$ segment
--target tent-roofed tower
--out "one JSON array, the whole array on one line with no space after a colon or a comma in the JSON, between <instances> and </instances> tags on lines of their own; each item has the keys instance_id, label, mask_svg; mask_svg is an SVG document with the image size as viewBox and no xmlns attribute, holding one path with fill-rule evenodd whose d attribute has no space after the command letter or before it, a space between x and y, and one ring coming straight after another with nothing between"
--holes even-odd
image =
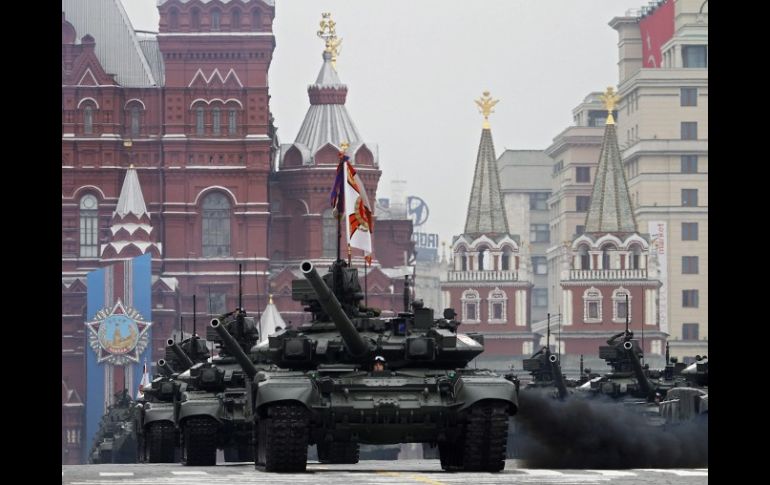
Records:
<instances>
[{"instance_id":1,"label":"tent-roofed tower","mask_svg":"<svg viewBox=\"0 0 770 485\"><path fill-rule=\"evenodd\" d=\"M484 117L466 218L464 233L454 237L452 244L453 261L449 266L447 281L442 283L444 306L454 308L462 322L469 325L467 330L484 333L486 349L481 359L494 368L510 368L510 355L526 354L532 350L533 336L530 330L530 292L532 285L528 280L526 266L521 263L520 236L510 234L508 222L504 207L489 117L498 102L486 91L480 99L475 101Z\"/></svg>"},{"instance_id":2,"label":"tent-roofed tower","mask_svg":"<svg viewBox=\"0 0 770 485\"><path fill-rule=\"evenodd\" d=\"M658 315L660 283L657 279L657 262L649 235L638 233L619 149L613 113L618 98L610 86L602 97L608 112L589 212L586 216L586 232L564 246L565 262L561 277L561 285L563 289L561 342L553 342L564 356L562 367L577 368L580 353L586 356L587 366L604 365L598 357L598 348L610 336L624 330L627 316L630 328L639 339L643 331L645 336L645 352L660 355L666 336L666 329L659 326Z\"/></svg>"}]
</instances>

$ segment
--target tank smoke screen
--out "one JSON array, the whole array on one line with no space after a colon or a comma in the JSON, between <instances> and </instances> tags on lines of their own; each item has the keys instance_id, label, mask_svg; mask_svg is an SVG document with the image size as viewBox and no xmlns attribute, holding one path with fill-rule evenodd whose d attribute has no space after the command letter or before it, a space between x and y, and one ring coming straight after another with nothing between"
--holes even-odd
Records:
<instances>
[{"instance_id":1,"label":"tank smoke screen","mask_svg":"<svg viewBox=\"0 0 770 485\"><path fill-rule=\"evenodd\" d=\"M514 437L528 468L560 468L577 469L586 468L609 469L640 468L708 467L708 415L672 426L663 427L650 425L643 416L617 402L577 399L562 401L522 391L519 397L519 411L515 418L516 430Z\"/></svg>"}]
</instances>

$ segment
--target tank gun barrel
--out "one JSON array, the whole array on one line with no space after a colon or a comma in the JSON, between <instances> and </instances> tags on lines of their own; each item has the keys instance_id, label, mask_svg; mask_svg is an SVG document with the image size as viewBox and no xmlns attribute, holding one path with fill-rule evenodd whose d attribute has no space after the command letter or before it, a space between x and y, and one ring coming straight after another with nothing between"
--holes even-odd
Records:
<instances>
[{"instance_id":1,"label":"tank gun barrel","mask_svg":"<svg viewBox=\"0 0 770 485\"><path fill-rule=\"evenodd\" d=\"M653 392L653 386L652 384L644 373L638 356L633 348L633 344L631 341L627 341L622 345L628 355L634 373L637 379L641 391L647 396L651 396Z\"/></svg>"},{"instance_id":2,"label":"tank gun barrel","mask_svg":"<svg viewBox=\"0 0 770 485\"><path fill-rule=\"evenodd\" d=\"M215 330L222 340L226 350L235 357L235 358L249 378L253 378L256 374L257 370L253 363L234 338L221 323L218 319L215 318L211 320L210 326Z\"/></svg>"},{"instance_id":3,"label":"tank gun barrel","mask_svg":"<svg viewBox=\"0 0 770 485\"><path fill-rule=\"evenodd\" d=\"M568 394L562 373L561 367L557 357L555 354L551 354L549 353L548 359L550 363L553 379L558 391L560 400L566 398Z\"/></svg>"},{"instance_id":4,"label":"tank gun barrel","mask_svg":"<svg viewBox=\"0 0 770 485\"><path fill-rule=\"evenodd\" d=\"M167 339L167 348L170 348L182 363L184 367L184 370L188 369L194 365L193 361L173 339Z\"/></svg>"},{"instance_id":5,"label":"tank gun barrel","mask_svg":"<svg viewBox=\"0 0 770 485\"><path fill-rule=\"evenodd\" d=\"M344 312L338 300L325 283L310 261L303 261L301 264L301 271L313 288L317 296L321 306L331 319L339 331L349 350L354 357L365 357L369 352L369 348L367 344L358 332L352 322Z\"/></svg>"},{"instance_id":6,"label":"tank gun barrel","mask_svg":"<svg viewBox=\"0 0 770 485\"><path fill-rule=\"evenodd\" d=\"M157 362L157 366L159 370L160 373L165 376L170 376L174 374L174 370L168 362L164 359L159 359Z\"/></svg>"}]
</instances>

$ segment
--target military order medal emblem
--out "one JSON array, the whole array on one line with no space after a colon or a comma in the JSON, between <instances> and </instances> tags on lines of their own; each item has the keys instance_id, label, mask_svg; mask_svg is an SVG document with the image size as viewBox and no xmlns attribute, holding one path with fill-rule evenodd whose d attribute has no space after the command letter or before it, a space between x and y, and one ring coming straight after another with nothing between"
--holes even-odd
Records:
<instances>
[{"instance_id":1,"label":"military order medal emblem","mask_svg":"<svg viewBox=\"0 0 770 485\"><path fill-rule=\"evenodd\" d=\"M105 362L115 365L126 365L139 362L139 357L148 344L147 330L151 327L151 322L145 321L141 314L132 308L124 306L122 302L118 299L113 309L105 308L97 312L93 321L85 322L89 332L89 344L96 354L99 363Z\"/></svg>"}]
</instances>

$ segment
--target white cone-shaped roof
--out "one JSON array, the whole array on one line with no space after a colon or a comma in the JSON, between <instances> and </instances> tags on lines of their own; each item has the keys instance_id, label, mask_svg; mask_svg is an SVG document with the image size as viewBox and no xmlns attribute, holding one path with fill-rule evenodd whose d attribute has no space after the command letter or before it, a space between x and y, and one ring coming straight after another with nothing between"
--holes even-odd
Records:
<instances>
[{"instance_id":1,"label":"white cone-shaped roof","mask_svg":"<svg viewBox=\"0 0 770 485\"><path fill-rule=\"evenodd\" d=\"M259 343L266 342L269 336L270 335L275 333L277 328L285 329L286 325L276 306L274 304L271 296L259 322L259 326L260 336Z\"/></svg>"}]
</instances>

